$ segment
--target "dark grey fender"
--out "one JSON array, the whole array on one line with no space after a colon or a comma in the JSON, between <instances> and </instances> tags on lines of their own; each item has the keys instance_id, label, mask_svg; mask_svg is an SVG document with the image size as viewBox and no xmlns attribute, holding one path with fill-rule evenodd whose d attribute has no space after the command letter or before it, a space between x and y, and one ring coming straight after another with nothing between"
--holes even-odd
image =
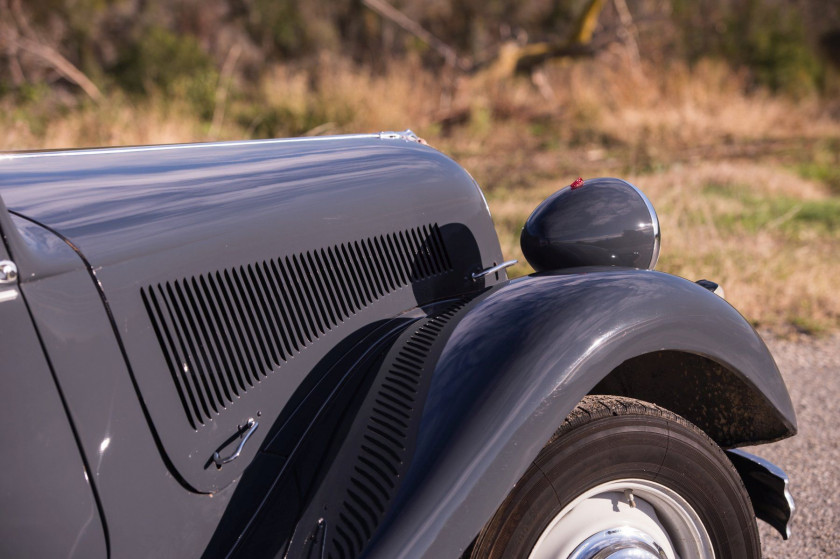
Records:
<instances>
[{"instance_id":1,"label":"dark grey fender","mask_svg":"<svg viewBox=\"0 0 840 559\"><path fill-rule=\"evenodd\" d=\"M665 363L674 362L672 355L686 355L712 366L696 372L702 382L691 386L692 371L674 371L685 390L704 392L703 381L715 386L710 395L725 401L723 407L745 406L749 412L723 420L747 422L753 416L757 427L742 426L743 441L731 436L730 445L779 439L796 433L795 415L785 386L769 351L750 325L724 300L687 280L656 272L612 269L576 270L576 274L539 274L492 289L464 309L436 363L424 407L413 460L388 513L365 554L370 557L444 557L467 547L572 408L609 375L642 356L656 356ZM643 394L656 394L648 385L668 380L648 375L638 380ZM738 400L733 402L721 386L729 386ZM625 369L623 383L636 369Z\"/></svg>"}]
</instances>

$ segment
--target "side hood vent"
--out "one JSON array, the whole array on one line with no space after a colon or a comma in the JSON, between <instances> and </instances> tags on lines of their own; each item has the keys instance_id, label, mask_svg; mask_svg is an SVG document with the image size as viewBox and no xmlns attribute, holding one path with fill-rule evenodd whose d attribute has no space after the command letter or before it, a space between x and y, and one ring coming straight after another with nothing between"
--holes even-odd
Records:
<instances>
[{"instance_id":1,"label":"side hood vent","mask_svg":"<svg viewBox=\"0 0 840 559\"><path fill-rule=\"evenodd\" d=\"M194 429L206 424L245 392L346 319L384 296L417 282L451 271L452 265L437 223L401 231L145 287L141 293L188 420Z\"/></svg>"}]
</instances>

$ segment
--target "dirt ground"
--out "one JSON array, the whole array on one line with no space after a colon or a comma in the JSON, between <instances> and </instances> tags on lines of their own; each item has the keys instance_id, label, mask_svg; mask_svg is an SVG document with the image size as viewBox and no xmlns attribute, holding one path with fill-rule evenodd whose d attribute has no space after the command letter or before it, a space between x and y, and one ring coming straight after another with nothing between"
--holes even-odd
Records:
<instances>
[{"instance_id":1,"label":"dirt ground","mask_svg":"<svg viewBox=\"0 0 840 559\"><path fill-rule=\"evenodd\" d=\"M802 558L820 557L840 558L840 431L837 426L840 419L840 333L821 339L780 340L764 336L776 360L791 394L798 420L799 434L792 438L769 445L752 448L748 450L769 460L784 469L790 478L791 490L796 503L796 510L792 526L792 538L784 542L777 532L763 522L759 522L763 552L766 559Z\"/></svg>"}]
</instances>

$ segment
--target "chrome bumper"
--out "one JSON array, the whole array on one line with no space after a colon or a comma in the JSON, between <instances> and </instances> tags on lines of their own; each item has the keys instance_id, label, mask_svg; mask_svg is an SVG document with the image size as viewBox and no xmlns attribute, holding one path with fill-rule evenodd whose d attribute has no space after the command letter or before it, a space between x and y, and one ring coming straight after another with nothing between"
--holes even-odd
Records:
<instances>
[{"instance_id":1,"label":"chrome bumper","mask_svg":"<svg viewBox=\"0 0 840 559\"><path fill-rule=\"evenodd\" d=\"M751 500L756 517L766 522L777 530L786 541L790 536L790 525L795 509L795 505L789 489L789 478L782 469L766 460L741 450L726 450L727 455L739 473Z\"/></svg>"}]
</instances>

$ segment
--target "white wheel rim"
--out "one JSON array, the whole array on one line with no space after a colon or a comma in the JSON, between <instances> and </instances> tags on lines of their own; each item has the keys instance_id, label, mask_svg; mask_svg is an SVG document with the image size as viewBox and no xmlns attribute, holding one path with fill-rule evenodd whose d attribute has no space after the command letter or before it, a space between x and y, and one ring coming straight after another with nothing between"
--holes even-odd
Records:
<instances>
[{"instance_id":1,"label":"white wheel rim","mask_svg":"<svg viewBox=\"0 0 840 559\"><path fill-rule=\"evenodd\" d=\"M559 512L546 527L531 552L530 559L617 559L625 558L656 559L714 559L714 553L711 540L699 516L684 498L671 489L655 482L638 479L622 479L599 485L583 493Z\"/></svg>"}]
</instances>

